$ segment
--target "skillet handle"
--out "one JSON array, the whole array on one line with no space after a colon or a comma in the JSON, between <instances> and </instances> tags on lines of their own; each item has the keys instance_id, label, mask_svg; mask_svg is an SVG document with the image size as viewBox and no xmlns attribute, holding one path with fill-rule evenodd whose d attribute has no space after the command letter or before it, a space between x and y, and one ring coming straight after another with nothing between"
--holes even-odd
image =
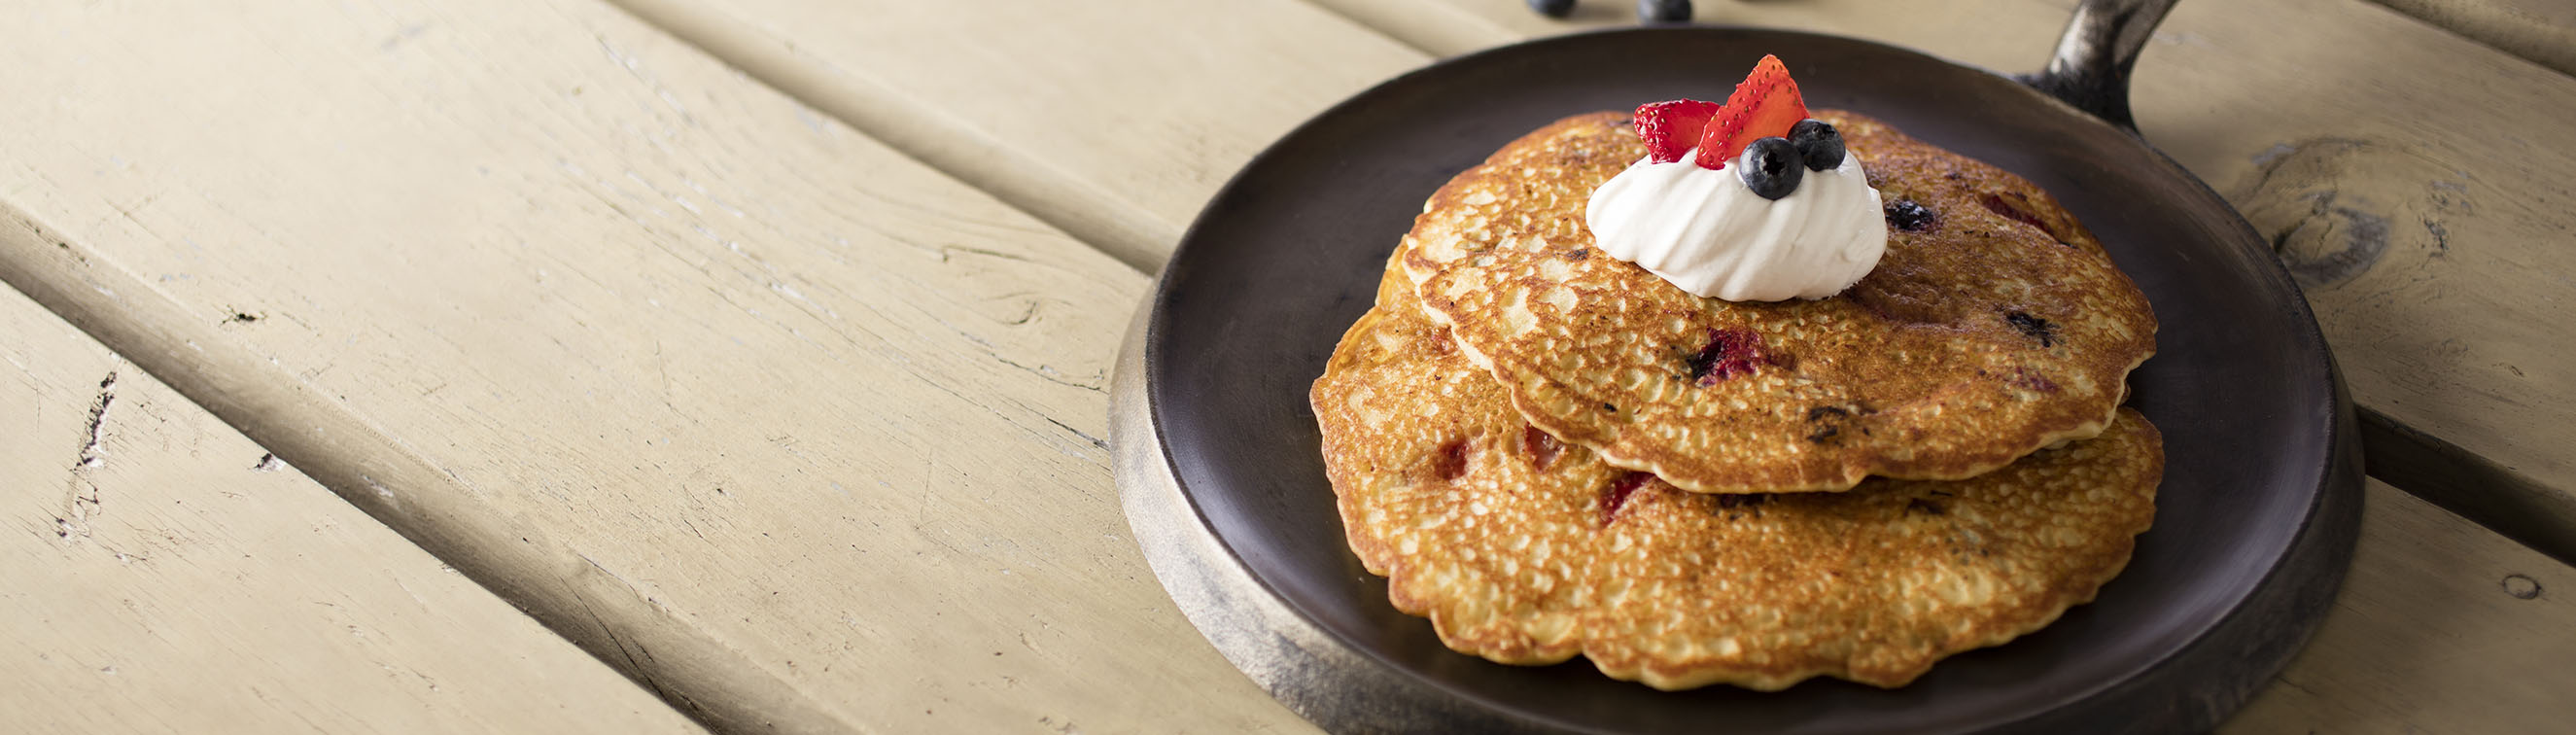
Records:
<instances>
[{"instance_id":1,"label":"skillet handle","mask_svg":"<svg viewBox=\"0 0 2576 735\"><path fill-rule=\"evenodd\" d=\"M2128 98L2131 71L2153 30L2178 0L2083 0L2075 11L2043 71L2019 78L2027 85L2133 133L2137 133Z\"/></svg>"}]
</instances>

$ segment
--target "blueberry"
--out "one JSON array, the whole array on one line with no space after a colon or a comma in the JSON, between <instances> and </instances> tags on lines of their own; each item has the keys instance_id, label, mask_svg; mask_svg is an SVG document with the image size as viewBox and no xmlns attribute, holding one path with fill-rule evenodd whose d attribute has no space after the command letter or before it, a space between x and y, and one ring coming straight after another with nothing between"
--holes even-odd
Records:
<instances>
[{"instance_id":1,"label":"blueberry","mask_svg":"<svg viewBox=\"0 0 2576 735\"><path fill-rule=\"evenodd\" d=\"M1691 20L1693 13L1689 0L1639 0L1637 6L1639 19L1644 22L1686 22Z\"/></svg>"},{"instance_id":2,"label":"blueberry","mask_svg":"<svg viewBox=\"0 0 2576 735\"><path fill-rule=\"evenodd\" d=\"M1935 213L1911 200L1899 199L1884 205L1884 216L1889 226L1902 231L1915 232L1925 231L1932 228L1937 218Z\"/></svg>"},{"instance_id":3,"label":"blueberry","mask_svg":"<svg viewBox=\"0 0 2576 735\"><path fill-rule=\"evenodd\" d=\"M1723 509L1757 506L1764 504L1772 497L1768 494L1718 494L1714 497L1717 507Z\"/></svg>"},{"instance_id":4,"label":"blueberry","mask_svg":"<svg viewBox=\"0 0 2576 735\"><path fill-rule=\"evenodd\" d=\"M1828 123L1814 119L1806 119L1796 124L1787 136L1808 169L1819 171L1834 169L1842 163L1846 154L1843 140L1838 131Z\"/></svg>"},{"instance_id":5,"label":"blueberry","mask_svg":"<svg viewBox=\"0 0 2576 735\"><path fill-rule=\"evenodd\" d=\"M1795 147L1785 138L1774 136L1757 139L1746 147L1736 163L1739 177L1752 192L1766 199L1777 200L1790 195L1800 184L1805 171Z\"/></svg>"},{"instance_id":6,"label":"blueberry","mask_svg":"<svg viewBox=\"0 0 2576 735\"><path fill-rule=\"evenodd\" d=\"M2040 342L2044 348L2053 346L2056 338L2056 324L2042 318L2020 311L2010 311L2005 316L2005 321L2016 330Z\"/></svg>"},{"instance_id":7,"label":"blueberry","mask_svg":"<svg viewBox=\"0 0 2576 735\"><path fill-rule=\"evenodd\" d=\"M1528 0L1528 4L1532 9L1541 14L1553 18L1562 18L1568 16L1575 4L1575 0Z\"/></svg>"}]
</instances>

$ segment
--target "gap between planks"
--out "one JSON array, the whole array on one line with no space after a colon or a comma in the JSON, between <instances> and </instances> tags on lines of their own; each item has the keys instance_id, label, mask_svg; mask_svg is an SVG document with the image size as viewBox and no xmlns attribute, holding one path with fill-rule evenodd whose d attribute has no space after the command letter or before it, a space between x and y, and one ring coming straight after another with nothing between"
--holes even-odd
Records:
<instances>
[{"instance_id":1,"label":"gap between planks","mask_svg":"<svg viewBox=\"0 0 2576 735\"><path fill-rule=\"evenodd\" d=\"M794 46L770 43L748 30L752 26L720 17L726 10L690 0L605 0L611 4L808 107L819 110L908 157L971 186L1148 276L1157 273L1182 231L1033 156L1012 154L1010 143L956 119L898 89L857 74L826 75L829 65L803 55Z\"/></svg>"},{"instance_id":2,"label":"gap between planks","mask_svg":"<svg viewBox=\"0 0 2576 735\"><path fill-rule=\"evenodd\" d=\"M866 731L825 712L784 682L689 624L544 531L475 508L474 493L367 421L335 406L291 373L229 340L197 340L203 321L112 261L92 260L62 233L9 201L0 201L0 280L88 334L386 526L628 676L697 721L717 731L812 733ZM648 667L633 660L638 654L656 662Z\"/></svg>"},{"instance_id":3,"label":"gap between planks","mask_svg":"<svg viewBox=\"0 0 2576 735\"><path fill-rule=\"evenodd\" d=\"M424 732L703 733L673 708L343 501L14 289L0 285L0 397L15 453L0 453L0 495L13 506L0 519L15 531L0 540L0 706L10 730L22 732L369 732L396 722Z\"/></svg>"},{"instance_id":4,"label":"gap between planks","mask_svg":"<svg viewBox=\"0 0 2576 735\"><path fill-rule=\"evenodd\" d=\"M203 35L196 23L85 6L62 15L61 43L12 47L37 70L89 61L100 43L132 38L121 72L111 94L26 94L21 106L78 101L17 140L23 167L0 166L0 190L21 216L0 212L0 273L376 516L712 727L735 731L987 730L1024 718L1109 728L1145 716L1186 729L1247 732L1292 719L1196 641L1122 538L1098 434L1104 349L1145 283L1137 272L747 80L603 3L396 3L368 18L284 12ZM394 162L354 178L332 167L352 152ZM207 146L205 119L259 123ZM449 12L422 43L381 45L413 36L423 13ZM195 75L152 59L232 58ZM123 114L120 109L212 109L179 117ZM1191 691L1122 702L1120 691ZM133 124L66 124L84 114ZM191 79L236 75L238 86Z\"/></svg>"},{"instance_id":5,"label":"gap between planks","mask_svg":"<svg viewBox=\"0 0 2576 735\"><path fill-rule=\"evenodd\" d=\"M2439 26L2489 46L2564 73L2576 75L2576 4L2558 0L2369 0L2432 25Z\"/></svg>"}]
</instances>

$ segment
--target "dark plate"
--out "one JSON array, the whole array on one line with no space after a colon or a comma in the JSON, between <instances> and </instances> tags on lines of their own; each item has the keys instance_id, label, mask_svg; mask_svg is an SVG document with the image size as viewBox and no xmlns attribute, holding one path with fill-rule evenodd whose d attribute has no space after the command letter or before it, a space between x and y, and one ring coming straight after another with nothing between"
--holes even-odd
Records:
<instances>
[{"instance_id":1,"label":"dark plate","mask_svg":"<svg viewBox=\"0 0 2576 735\"><path fill-rule=\"evenodd\" d=\"M1253 161L1210 202L1167 265L1136 355L1121 366L1118 417L1123 489L1141 543L1184 611L1240 667L1310 719L1335 729L1494 729L1838 733L2026 730L2155 731L2213 724L2280 668L2325 608L2348 560L2357 519L2359 473L2347 402L2306 304L2255 232L2206 186L2132 135L2006 78L1899 48L1830 36L1769 30L1693 27L1618 30L1545 39L1446 61L1370 89L1300 127ZM1915 136L2021 174L2049 190L2089 226L2150 299L2161 322L2159 354L2131 376L2132 403L2164 431L2168 459L2155 528L2141 537L2128 571L2051 626L2003 646L1953 656L1912 685L1891 691L1820 678L1774 694L1720 686L1669 694L1602 676L1582 659L1538 669L1497 665L1446 650L1425 620L1398 613L1349 551L1322 466L1307 391L1344 329L1367 308L1388 254L1432 190L1514 138L1560 117L1677 97L1720 98L1764 52L1789 61L1810 104L1878 116Z\"/></svg>"}]
</instances>

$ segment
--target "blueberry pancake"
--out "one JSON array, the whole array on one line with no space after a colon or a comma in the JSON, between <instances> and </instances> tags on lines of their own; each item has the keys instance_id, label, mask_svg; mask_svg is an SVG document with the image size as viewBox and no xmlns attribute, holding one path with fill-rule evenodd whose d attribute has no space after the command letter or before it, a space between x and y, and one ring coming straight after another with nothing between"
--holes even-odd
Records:
<instances>
[{"instance_id":1,"label":"blueberry pancake","mask_svg":"<svg viewBox=\"0 0 2576 735\"><path fill-rule=\"evenodd\" d=\"M1582 445L1562 443L1525 421L1505 390L1429 317L1400 272L1390 268L1373 309L1348 331L1309 394L1323 434L1323 454L1351 547L1370 572L1386 576L1394 607L1429 619L1446 646L1498 662L1545 665L1583 654L1608 675L1669 690L1721 683L1772 691L1821 674L1888 688L1908 683L1946 655L2006 641L2054 621L2067 607L2086 602L2128 562L2135 536L2149 527L2163 458L2157 431L2133 411L2115 411L2097 437L2038 452L1976 478L1951 481L1866 480L1845 493L1712 495L1682 492L1650 474L1616 468Z\"/></svg>"},{"instance_id":2,"label":"blueberry pancake","mask_svg":"<svg viewBox=\"0 0 2576 735\"><path fill-rule=\"evenodd\" d=\"M1596 248L1584 217L1588 195L1647 151L1624 113L1570 117L1518 139L1437 191L1405 239L1400 265L1433 321L1447 327L1463 360L1490 373L1517 412L1543 432L1592 451L1612 467L1653 473L1687 491L1706 493L1777 493L1848 490L1872 474L1905 479L1961 479L2000 468L2040 448L2094 436L2113 424L2127 373L2153 353L2156 323L2148 304L2090 233L2043 191L2016 175L1919 141L1863 116L1821 109L1814 116L1835 125L1885 201L1889 240L1876 268L1845 292L1815 301L1737 302L1698 297Z\"/></svg>"}]
</instances>

